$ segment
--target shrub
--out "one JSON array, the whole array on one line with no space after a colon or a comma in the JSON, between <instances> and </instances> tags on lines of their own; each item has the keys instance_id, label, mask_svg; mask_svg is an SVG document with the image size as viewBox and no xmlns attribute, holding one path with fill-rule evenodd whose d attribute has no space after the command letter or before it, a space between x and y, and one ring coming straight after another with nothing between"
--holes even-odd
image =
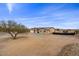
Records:
<instances>
[{"instance_id":1,"label":"shrub","mask_svg":"<svg viewBox=\"0 0 79 59\"><path fill-rule=\"evenodd\" d=\"M63 47L61 51L60 51L58 55L61 56L79 56L79 44L77 43L72 43L74 44L69 44Z\"/></svg>"}]
</instances>

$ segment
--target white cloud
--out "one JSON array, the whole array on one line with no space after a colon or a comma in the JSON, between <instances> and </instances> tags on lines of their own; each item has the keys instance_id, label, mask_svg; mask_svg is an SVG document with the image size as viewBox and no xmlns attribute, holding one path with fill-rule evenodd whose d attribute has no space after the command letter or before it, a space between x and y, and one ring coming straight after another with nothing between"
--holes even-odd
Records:
<instances>
[{"instance_id":1,"label":"white cloud","mask_svg":"<svg viewBox=\"0 0 79 59\"><path fill-rule=\"evenodd\" d=\"M6 5L8 9L9 13L11 13L13 9L13 5L15 4L12 3L7 3Z\"/></svg>"},{"instance_id":2,"label":"white cloud","mask_svg":"<svg viewBox=\"0 0 79 59\"><path fill-rule=\"evenodd\" d=\"M42 9L40 13L43 14L45 14L53 12L60 9L66 5L67 4L62 4L53 6L52 5L47 7L46 5L46 7Z\"/></svg>"}]
</instances>

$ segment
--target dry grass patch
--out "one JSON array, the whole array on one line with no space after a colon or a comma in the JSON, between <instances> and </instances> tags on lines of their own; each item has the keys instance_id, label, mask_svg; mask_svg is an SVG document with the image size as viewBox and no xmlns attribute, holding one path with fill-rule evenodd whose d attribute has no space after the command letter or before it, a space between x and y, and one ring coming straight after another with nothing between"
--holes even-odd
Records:
<instances>
[{"instance_id":1,"label":"dry grass patch","mask_svg":"<svg viewBox=\"0 0 79 59\"><path fill-rule=\"evenodd\" d=\"M62 49L60 53L57 55L62 56L79 56L79 43L74 43L66 45L62 48Z\"/></svg>"}]
</instances>

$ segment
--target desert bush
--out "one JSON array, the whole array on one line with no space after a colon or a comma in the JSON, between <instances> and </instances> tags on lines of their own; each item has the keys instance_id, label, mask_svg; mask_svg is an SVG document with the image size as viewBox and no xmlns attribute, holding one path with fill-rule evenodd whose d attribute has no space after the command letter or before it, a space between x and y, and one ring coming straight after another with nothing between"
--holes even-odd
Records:
<instances>
[{"instance_id":1,"label":"desert bush","mask_svg":"<svg viewBox=\"0 0 79 59\"><path fill-rule=\"evenodd\" d=\"M79 30L75 30L75 34L79 34Z\"/></svg>"},{"instance_id":2,"label":"desert bush","mask_svg":"<svg viewBox=\"0 0 79 59\"><path fill-rule=\"evenodd\" d=\"M8 20L10 21L1 21L0 24L0 29L2 32L6 32L10 34L13 39L16 39L17 35L21 33L29 32L28 28L27 28L23 25L22 24L18 24L14 21Z\"/></svg>"},{"instance_id":3,"label":"desert bush","mask_svg":"<svg viewBox=\"0 0 79 59\"><path fill-rule=\"evenodd\" d=\"M62 49L58 54L58 56L79 56L79 43L71 43L73 44L69 44L63 47Z\"/></svg>"}]
</instances>

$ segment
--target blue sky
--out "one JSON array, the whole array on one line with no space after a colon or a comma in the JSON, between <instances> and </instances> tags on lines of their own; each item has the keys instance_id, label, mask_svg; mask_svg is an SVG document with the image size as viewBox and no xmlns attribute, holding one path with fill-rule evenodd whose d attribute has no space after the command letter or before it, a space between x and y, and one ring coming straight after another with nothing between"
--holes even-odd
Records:
<instances>
[{"instance_id":1,"label":"blue sky","mask_svg":"<svg viewBox=\"0 0 79 59\"><path fill-rule=\"evenodd\" d=\"M37 27L53 27L57 28L72 29L79 29L79 4L75 3L69 4L65 3L61 4L63 3L12 3L14 4L10 3L0 3L0 20L13 20L17 22L25 25L30 28Z\"/></svg>"}]
</instances>

